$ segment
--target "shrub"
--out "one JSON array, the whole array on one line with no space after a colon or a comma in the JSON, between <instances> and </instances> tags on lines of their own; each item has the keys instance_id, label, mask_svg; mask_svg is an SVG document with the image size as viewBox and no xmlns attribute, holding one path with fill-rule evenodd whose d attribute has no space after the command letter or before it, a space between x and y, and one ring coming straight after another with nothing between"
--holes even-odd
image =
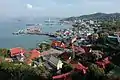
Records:
<instances>
[{"instance_id":1,"label":"shrub","mask_svg":"<svg viewBox=\"0 0 120 80\"><path fill-rule=\"evenodd\" d=\"M8 63L2 62L0 65L0 72L1 70L0 75L1 76L5 76L6 75L9 76L8 79L5 80L45 80L44 77L41 76L41 70L38 68L33 68L29 66L24 64L22 65L12 63ZM5 73L5 75L2 74L3 73Z\"/></svg>"}]
</instances>

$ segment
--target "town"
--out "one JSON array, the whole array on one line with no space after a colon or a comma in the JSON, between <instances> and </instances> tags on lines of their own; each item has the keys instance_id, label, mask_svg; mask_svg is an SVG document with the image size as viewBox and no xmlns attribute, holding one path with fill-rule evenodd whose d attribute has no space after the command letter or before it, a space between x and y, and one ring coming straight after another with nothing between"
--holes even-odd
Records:
<instances>
[{"instance_id":1,"label":"town","mask_svg":"<svg viewBox=\"0 0 120 80\"><path fill-rule=\"evenodd\" d=\"M72 22L72 28L61 30L54 32L54 36L52 37L50 42L48 41L40 42L35 49L28 50L21 47L17 47L9 49L0 49L0 66L1 74L0 76L2 80L53 80L119 80L120 78L117 79L117 77L120 76L120 59L119 61L120 55L120 32L112 27L111 30L107 28L103 22L96 21L92 20L76 20ZM116 79L111 79L115 77Z\"/></svg>"}]
</instances>

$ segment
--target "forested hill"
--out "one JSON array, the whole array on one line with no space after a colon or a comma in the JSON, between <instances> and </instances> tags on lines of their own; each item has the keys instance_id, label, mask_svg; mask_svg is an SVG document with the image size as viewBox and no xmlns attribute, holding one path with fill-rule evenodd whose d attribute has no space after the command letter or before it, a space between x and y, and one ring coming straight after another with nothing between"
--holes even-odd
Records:
<instances>
[{"instance_id":1,"label":"forested hill","mask_svg":"<svg viewBox=\"0 0 120 80\"><path fill-rule=\"evenodd\" d=\"M71 17L62 19L64 21L72 21L76 19L81 19L94 20L103 20L101 21L108 20L120 20L120 13L112 13L108 14L104 13L94 13L96 14L84 15L75 17Z\"/></svg>"}]
</instances>

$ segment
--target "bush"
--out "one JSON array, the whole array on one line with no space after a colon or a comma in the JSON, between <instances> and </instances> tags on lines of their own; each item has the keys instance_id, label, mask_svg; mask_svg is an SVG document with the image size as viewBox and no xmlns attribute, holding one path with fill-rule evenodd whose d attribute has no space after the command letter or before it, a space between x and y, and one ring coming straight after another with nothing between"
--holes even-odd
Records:
<instances>
[{"instance_id":1,"label":"bush","mask_svg":"<svg viewBox=\"0 0 120 80\"><path fill-rule=\"evenodd\" d=\"M8 54L9 50L8 49L2 48L0 50L0 56L7 57L9 57L9 52Z\"/></svg>"},{"instance_id":2,"label":"bush","mask_svg":"<svg viewBox=\"0 0 120 80\"><path fill-rule=\"evenodd\" d=\"M66 73L71 71L72 69L73 71L73 67L69 64L65 63L64 64L61 71L62 73Z\"/></svg>"},{"instance_id":3,"label":"bush","mask_svg":"<svg viewBox=\"0 0 120 80\"><path fill-rule=\"evenodd\" d=\"M110 72L113 68L114 70L115 65L111 63L111 64L108 65L105 70L105 73L109 73L109 70Z\"/></svg>"},{"instance_id":4,"label":"bush","mask_svg":"<svg viewBox=\"0 0 120 80\"><path fill-rule=\"evenodd\" d=\"M50 49L52 47L50 45L45 43L41 43L39 46L39 49L40 47L42 51L46 50L45 51Z\"/></svg>"},{"instance_id":5,"label":"bush","mask_svg":"<svg viewBox=\"0 0 120 80\"><path fill-rule=\"evenodd\" d=\"M89 69L87 76L86 75L87 80L102 80L102 78L103 78L105 74L104 69L100 68L95 64L91 64L88 69Z\"/></svg>"},{"instance_id":6,"label":"bush","mask_svg":"<svg viewBox=\"0 0 120 80\"><path fill-rule=\"evenodd\" d=\"M1 73L0 71L0 76L10 76L5 80L45 80L44 77L41 76L41 70L37 68L33 68L29 66L24 64L22 65L12 63L8 63L2 62L0 65L0 69ZM5 75L2 74L3 72L4 74Z\"/></svg>"}]
</instances>

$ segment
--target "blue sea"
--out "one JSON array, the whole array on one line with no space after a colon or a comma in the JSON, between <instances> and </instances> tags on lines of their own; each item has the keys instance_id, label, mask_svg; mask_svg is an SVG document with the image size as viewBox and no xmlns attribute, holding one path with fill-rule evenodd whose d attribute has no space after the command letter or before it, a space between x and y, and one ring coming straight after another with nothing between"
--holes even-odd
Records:
<instances>
[{"instance_id":1,"label":"blue sea","mask_svg":"<svg viewBox=\"0 0 120 80\"><path fill-rule=\"evenodd\" d=\"M26 24L28 23L24 22L21 22L17 21L19 22L15 21L15 22L14 21L10 22L0 22L0 48L7 48L18 47L22 47L27 49L32 48L34 48L38 46L36 44L41 42L42 41L47 40L50 38L47 36L45 36L39 35L40 36L36 35L13 35L12 33L19 30L19 29L23 29L26 28ZM38 23L43 24L43 25L42 26L42 31L45 32L56 32L54 31L61 29L68 28L71 26L69 25L55 25L49 26L51 25L44 25L42 21ZM34 21L33 23L35 23Z\"/></svg>"}]
</instances>

